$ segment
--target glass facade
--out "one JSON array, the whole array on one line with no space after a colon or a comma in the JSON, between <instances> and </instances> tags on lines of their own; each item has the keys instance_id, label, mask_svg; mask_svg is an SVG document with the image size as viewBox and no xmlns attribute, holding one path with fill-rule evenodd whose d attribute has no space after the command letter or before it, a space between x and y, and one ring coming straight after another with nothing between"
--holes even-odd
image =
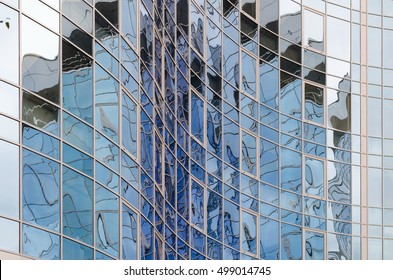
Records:
<instances>
[{"instance_id":1,"label":"glass facade","mask_svg":"<svg viewBox=\"0 0 393 280\"><path fill-rule=\"evenodd\" d=\"M207 259L246 260L393 259L393 133L389 124L393 117L393 60L389 53L393 46L393 2L389 0L69 0L2 0L0 7L0 250L37 259Z\"/></svg>"}]
</instances>

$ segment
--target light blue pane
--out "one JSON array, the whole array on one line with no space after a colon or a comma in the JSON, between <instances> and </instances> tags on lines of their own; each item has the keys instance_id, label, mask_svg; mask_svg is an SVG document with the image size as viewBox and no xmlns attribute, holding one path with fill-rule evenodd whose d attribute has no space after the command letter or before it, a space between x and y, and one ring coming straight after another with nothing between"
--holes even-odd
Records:
<instances>
[{"instance_id":1,"label":"light blue pane","mask_svg":"<svg viewBox=\"0 0 393 280\"><path fill-rule=\"evenodd\" d=\"M46 134L27 125L23 125L22 133L23 145L24 145L39 152L59 160L59 155L60 145L58 140L53 137Z\"/></svg>"},{"instance_id":2,"label":"light blue pane","mask_svg":"<svg viewBox=\"0 0 393 280\"><path fill-rule=\"evenodd\" d=\"M31 152L27 150L23 150L23 178L23 204L22 208L23 212L23 220L28 221L49 229L57 231L59 230L59 209L59 168L60 168L59 164L55 162Z\"/></svg>"},{"instance_id":3,"label":"light blue pane","mask_svg":"<svg viewBox=\"0 0 393 280\"><path fill-rule=\"evenodd\" d=\"M279 224L277 221L273 220L263 217L261 217L260 222L260 259L275 260L279 259Z\"/></svg>"},{"instance_id":4,"label":"light blue pane","mask_svg":"<svg viewBox=\"0 0 393 280\"><path fill-rule=\"evenodd\" d=\"M119 185L119 176L109 169L100 163L96 161L96 180L100 183L106 186L110 189L116 192L118 191Z\"/></svg>"},{"instance_id":5,"label":"light blue pane","mask_svg":"<svg viewBox=\"0 0 393 280\"><path fill-rule=\"evenodd\" d=\"M243 132L242 135L242 170L250 173L254 175L256 175L256 138L247 133Z\"/></svg>"},{"instance_id":6,"label":"light blue pane","mask_svg":"<svg viewBox=\"0 0 393 280\"><path fill-rule=\"evenodd\" d=\"M96 221L96 228L95 232L96 236L96 247L105 252L117 258L119 254L119 212L118 197L113 194L109 191L103 187L96 185L95 201L96 201L95 217Z\"/></svg>"},{"instance_id":7,"label":"light blue pane","mask_svg":"<svg viewBox=\"0 0 393 280\"><path fill-rule=\"evenodd\" d=\"M191 190L191 222L202 230L204 229L204 188L197 183L193 181L192 183Z\"/></svg>"},{"instance_id":8,"label":"light blue pane","mask_svg":"<svg viewBox=\"0 0 393 280\"><path fill-rule=\"evenodd\" d=\"M314 159L309 158L305 158L305 191L309 194L320 196L324 196L324 163L325 162Z\"/></svg>"},{"instance_id":9,"label":"light blue pane","mask_svg":"<svg viewBox=\"0 0 393 280\"><path fill-rule=\"evenodd\" d=\"M281 147L281 186L282 188L297 192L301 192L302 180L302 161L301 154Z\"/></svg>"},{"instance_id":10,"label":"light blue pane","mask_svg":"<svg viewBox=\"0 0 393 280\"><path fill-rule=\"evenodd\" d=\"M305 256L306 260L323 260L324 258L324 234L306 231L305 234Z\"/></svg>"},{"instance_id":11,"label":"light blue pane","mask_svg":"<svg viewBox=\"0 0 393 280\"><path fill-rule=\"evenodd\" d=\"M131 99L128 95L123 92L122 95L122 144L132 155L137 156L137 107L135 103Z\"/></svg>"},{"instance_id":12,"label":"light blue pane","mask_svg":"<svg viewBox=\"0 0 393 280\"><path fill-rule=\"evenodd\" d=\"M203 143L204 141L204 104L202 100L194 93L192 94L191 105L191 133L199 140Z\"/></svg>"},{"instance_id":13,"label":"light blue pane","mask_svg":"<svg viewBox=\"0 0 393 280\"><path fill-rule=\"evenodd\" d=\"M242 250L246 251L253 254L256 254L257 250L257 225L256 216L250 214L246 212L242 212Z\"/></svg>"},{"instance_id":14,"label":"light blue pane","mask_svg":"<svg viewBox=\"0 0 393 280\"><path fill-rule=\"evenodd\" d=\"M50 233L27 225L23 225L22 232L22 253L25 255L40 259L47 260L53 260L60 259L60 240L59 236Z\"/></svg>"},{"instance_id":15,"label":"light blue pane","mask_svg":"<svg viewBox=\"0 0 393 280\"><path fill-rule=\"evenodd\" d=\"M224 243L236 249L239 249L240 237L240 211L239 207L232 203L226 200L225 199L224 208Z\"/></svg>"},{"instance_id":16,"label":"light blue pane","mask_svg":"<svg viewBox=\"0 0 393 280\"><path fill-rule=\"evenodd\" d=\"M67 235L75 239L77 239L88 244L92 245L93 241L93 216L92 212L93 206L93 184L91 180L66 167L63 167L63 234Z\"/></svg>"},{"instance_id":17,"label":"light blue pane","mask_svg":"<svg viewBox=\"0 0 393 280\"><path fill-rule=\"evenodd\" d=\"M241 80L242 89L246 92L250 94L255 96L256 94L256 60L245 52L242 52L242 82Z\"/></svg>"},{"instance_id":18,"label":"light blue pane","mask_svg":"<svg viewBox=\"0 0 393 280\"><path fill-rule=\"evenodd\" d=\"M122 178L127 181L133 186L137 189L139 188L138 171L138 166L136 162L126 154L122 151Z\"/></svg>"},{"instance_id":19,"label":"light blue pane","mask_svg":"<svg viewBox=\"0 0 393 280\"><path fill-rule=\"evenodd\" d=\"M93 149L93 129L81 121L73 117L65 112L63 112L63 133L62 135L64 140L92 155Z\"/></svg>"},{"instance_id":20,"label":"light blue pane","mask_svg":"<svg viewBox=\"0 0 393 280\"><path fill-rule=\"evenodd\" d=\"M100 134L96 132L95 143L95 152L96 158L109 167L113 169L118 172L119 170L119 149L114 143L110 141Z\"/></svg>"},{"instance_id":21,"label":"light blue pane","mask_svg":"<svg viewBox=\"0 0 393 280\"><path fill-rule=\"evenodd\" d=\"M300 260L302 257L302 232L300 227L293 226L286 224L282 224L281 227L281 259L286 260Z\"/></svg>"},{"instance_id":22,"label":"light blue pane","mask_svg":"<svg viewBox=\"0 0 393 280\"><path fill-rule=\"evenodd\" d=\"M122 245L123 259L132 260L138 259L137 258L137 222L138 218L136 213L127 207L123 203L122 210Z\"/></svg>"},{"instance_id":23,"label":"light blue pane","mask_svg":"<svg viewBox=\"0 0 393 280\"><path fill-rule=\"evenodd\" d=\"M279 170L278 161L278 145L272 143L268 141L261 139L260 146L260 178L261 180L276 186L278 185L278 168Z\"/></svg>"},{"instance_id":24,"label":"light blue pane","mask_svg":"<svg viewBox=\"0 0 393 280\"><path fill-rule=\"evenodd\" d=\"M95 82L95 125L98 129L109 137L116 142L118 142L119 120L118 112L119 110L119 98L118 94L119 86L118 82L113 78L104 70L100 66L96 65Z\"/></svg>"},{"instance_id":25,"label":"light blue pane","mask_svg":"<svg viewBox=\"0 0 393 280\"><path fill-rule=\"evenodd\" d=\"M89 156L83 153L64 143L63 144L63 162L80 171L86 174L86 175L93 176L93 159Z\"/></svg>"},{"instance_id":26,"label":"light blue pane","mask_svg":"<svg viewBox=\"0 0 393 280\"><path fill-rule=\"evenodd\" d=\"M65 238L63 238L63 259L66 260L93 260L93 249L79 243L70 240Z\"/></svg>"},{"instance_id":27,"label":"light blue pane","mask_svg":"<svg viewBox=\"0 0 393 280\"><path fill-rule=\"evenodd\" d=\"M95 57L97 62L101 64L104 68L117 78L118 78L119 70L119 64L117 60L105 49L98 43L96 43L95 46Z\"/></svg>"}]
</instances>

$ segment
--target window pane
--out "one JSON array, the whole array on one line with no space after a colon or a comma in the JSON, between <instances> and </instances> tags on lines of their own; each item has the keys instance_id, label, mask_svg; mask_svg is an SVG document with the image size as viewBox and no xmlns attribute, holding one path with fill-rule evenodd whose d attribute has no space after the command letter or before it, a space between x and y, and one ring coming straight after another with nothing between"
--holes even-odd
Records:
<instances>
[{"instance_id":1,"label":"window pane","mask_svg":"<svg viewBox=\"0 0 393 280\"><path fill-rule=\"evenodd\" d=\"M306 10L305 9L304 14L304 44L315 49L322 51L324 50L324 17Z\"/></svg>"},{"instance_id":2,"label":"window pane","mask_svg":"<svg viewBox=\"0 0 393 280\"><path fill-rule=\"evenodd\" d=\"M62 135L64 140L92 155L93 149L93 129L81 121L64 112L63 113L63 133Z\"/></svg>"},{"instance_id":3,"label":"window pane","mask_svg":"<svg viewBox=\"0 0 393 280\"><path fill-rule=\"evenodd\" d=\"M63 167L63 232L64 234L86 243L92 245L93 241L93 218L92 214L93 202L93 184L91 180L66 167Z\"/></svg>"},{"instance_id":4,"label":"window pane","mask_svg":"<svg viewBox=\"0 0 393 280\"><path fill-rule=\"evenodd\" d=\"M59 169L60 168L59 164L55 162L24 149L23 152L23 202L23 220L28 221L55 231L59 231L59 209L59 178L60 174Z\"/></svg>"},{"instance_id":5,"label":"window pane","mask_svg":"<svg viewBox=\"0 0 393 280\"><path fill-rule=\"evenodd\" d=\"M97 10L103 14L114 26L118 27L118 0L96 0L95 2L95 6Z\"/></svg>"},{"instance_id":6,"label":"window pane","mask_svg":"<svg viewBox=\"0 0 393 280\"><path fill-rule=\"evenodd\" d=\"M69 18L79 26L89 33L91 34L92 32L92 8L83 1L81 0L62 0L62 12Z\"/></svg>"},{"instance_id":7,"label":"window pane","mask_svg":"<svg viewBox=\"0 0 393 280\"><path fill-rule=\"evenodd\" d=\"M322 260L325 258L324 253L324 234L323 234L312 232L305 231L305 254L306 260Z\"/></svg>"},{"instance_id":8,"label":"window pane","mask_svg":"<svg viewBox=\"0 0 393 280\"><path fill-rule=\"evenodd\" d=\"M137 45L136 41L137 39L137 17L135 16L137 13L137 1L135 0L122 0L122 32L125 36L133 45L135 48Z\"/></svg>"},{"instance_id":9,"label":"window pane","mask_svg":"<svg viewBox=\"0 0 393 280\"><path fill-rule=\"evenodd\" d=\"M27 225L23 225L22 248L22 253L26 255L45 260L53 260L60 259L60 240L59 236Z\"/></svg>"},{"instance_id":10,"label":"window pane","mask_svg":"<svg viewBox=\"0 0 393 280\"><path fill-rule=\"evenodd\" d=\"M22 83L23 87L55 103L59 103L59 37L53 33L41 26L26 17L22 17L22 44L21 48L22 64ZM41 43L45 41L45 45Z\"/></svg>"},{"instance_id":11,"label":"window pane","mask_svg":"<svg viewBox=\"0 0 393 280\"><path fill-rule=\"evenodd\" d=\"M2 218L0 218L0 228L2 229L0 232L0 249L12 252L19 253L19 223L17 222Z\"/></svg>"},{"instance_id":12,"label":"window pane","mask_svg":"<svg viewBox=\"0 0 393 280\"><path fill-rule=\"evenodd\" d=\"M122 214L122 245L123 259L129 260L133 260L137 259L137 231L138 233L137 222L138 218L136 213L127 207L123 203Z\"/></svg>"},{"instance_id":13,"label":"window pane","mask_svg":"<svg viewBox=\"0 0 393 280\"><path fill-rule=\"evenodd\" d=\"M66 260L93 260L93 249L76 242L70 240L65 238L63 238L63 259Z\"/></svg>"},{"instance_id":14,"label":"window pane","mask_svg":"<svg viewBox=\"0 0 393 280\"><path fill-rule=\"evenodd\" d=\"M1 127L0 133L0 137L13 142L19 142L19 122L9 118L2 115L0 115L0 129Z\"/></svg>"},{"instance_id":15,"label":"window pane","mask_svg":"<svg viewBox=\"0 0 393 280\"><path fill-rule=\"evenodd\" d=\"M42 132L27 125L23 124L22 135L23 146L24 145L34 150L59 160L60 148L60 141L51 136L48 135Z\"/></svg>"},{"instance_id":16,"label":"window pane","mask_svg":"<svg viewBox=\"0 0 393 280\"><path fill-rule=\"evenodd\" d=\"M18 12L0 3L0 19L3 21L0 25L1 50L0 55L0 60L4 66L0 68L0 78L11 81L16 84L20 83L19 82L19 62L18 53L19 37L18 39L19 21ZM4 103L0 101L0 111L2 111L2 106ZM0 86L0 91L3 91L1 85ZM2 100L1 96L0 100Z\"/></svg>"},{"instance_id":17,"label":"window pane","mask_svg":"<svg viewBox=\"0 0 393 280\"><path fill-rule=\"evenodd\" d=\"M40 23L50 28L54 31L58 33L59 31L59 14L49 7L38 0L21 0L21 4L22 12L27 15L36 20ZM54 1L49 1L52 2L56 2ZM41 15L46 15L44 16Z\"/></svg>"}]
</instances>

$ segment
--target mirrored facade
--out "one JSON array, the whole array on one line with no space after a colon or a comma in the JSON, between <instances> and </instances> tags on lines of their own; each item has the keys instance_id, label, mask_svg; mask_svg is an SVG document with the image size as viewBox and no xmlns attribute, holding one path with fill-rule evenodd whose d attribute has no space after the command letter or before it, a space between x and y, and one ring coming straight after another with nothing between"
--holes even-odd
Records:
<instances>
[{"instance_id":1,"label":"mirrored facade","mask_svg":"<svg viewBox=\"0 0 393 280\"><path fill-rule=\"evenodd\" d=\"M143 259L310 260L393 259L393 133L389 122L393 119L393 59L389 52L393 47L393 3L386 0L52 0L5 0L0 3L0 136L0 251L36 259Z\"/></svg>"}]
</instances>

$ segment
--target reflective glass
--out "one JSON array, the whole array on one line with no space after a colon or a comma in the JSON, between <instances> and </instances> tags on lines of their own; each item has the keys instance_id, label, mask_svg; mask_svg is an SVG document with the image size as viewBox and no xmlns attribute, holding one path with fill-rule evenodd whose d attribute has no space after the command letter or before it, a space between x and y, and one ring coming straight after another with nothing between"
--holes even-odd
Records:
<instances>
[{"instance_id":1,"label":"reflective glass","mask_svg":"<svg viewBox=\"0 0 393 280\"><path fill-rule=\"evenodd\" d=\"M60 259L60 240L59 236L27 225L23 225L22 230L22 253L25 255L45 260L56 260Z\"/></svg>"},{"instance_id":2,"label":"reflective glass","mask_svg":"<svg viewBox=\"0 0 393 280\"><path fill-rule=\"evenodd\" d=\"M305 234L305 256L306 260L322 260L325 258L324 253L324 234L306 231Z\"/></svg>"},{"instance_id":3,"label":"reflective glass","mask_svg":"<svg viewBox=\"0 0 393 280\"><path fill-rule=\"evenodd\" d=\"M222 218L223 216L222 199L219 195L214 192L209 190L208 192L207 199L207 207L206 205L207 211L207 234L212 237L217 238L215 239L221 240L222 236Z\"/></svg>"},{"instance_id":4,"label":"reflective glass","mask_svg":"<svg viewBox=\"0 0 393 280\"><path fill-rule=\"evenodd\" d=\"M326 37L327 45L327 54L333 57L343 59L348 61L350 58L350 40L351 36L350 31L350 23L342 20L331 17L327 17L327 39Z\"/></svg>"},{"instance_id":5,"label":"reflective glass","mask_svg":"<svg viewBox=\"0 0 393 280\"><path fill-rule=\"evenodd\" d=\"M243 171L246 171L254 175L256 175L256 138L244 132L242 134L242 167Z\"/></svg>"},{"instance_id":6,"label":"reflective glass","mask_svg":"<svg viewBox=\"0 0 393 280\"><path fill-rule=\"evenodd\" d=\"M63 144L63 162L80 171L90 176L93 176L93 159L89 156L64 143Z\"/></svg>"},{"instance_id":7,"label":"reflective glass","mask_svg":"<svg viewBox=\"0 0 393 280\"><path fill-rule=\"evenodd\" d=\"M80 118L92 124L93 120L92 104L93 94L92 89L93 85L92 62L90 58L89 58L70 44L63 40L62 61L62 88L63 96L62 94L63 107Z\"/></svg>"},{"instance_id":8,"label":"reflective glass","mask_svg":"<svg viewBox=\"0 0 393 280\"><path fill-rule=\"evenodd\" d=\"M315 195L323 197L324 195L324 163L325 162L310 158L305 158L305 191L309 194Z\"/></svg>"},{"instance_id":9,"label":"reflective glass","mask_svg":"<svg viewBox=\"0 0 393 280\"><path fill-rule=\"evenodd\" d=\"M335 162L328 162L327 169L328 189L328 193L329 199L345 203L350 203L351 199L351 165Z\"/></svg>"},{"instance_id":10,"label":"reflective glass","mask_svg":"<svg viewBox=\"0 0 393 280\"><path fill-rule=\"evenodd\" d=\"M324 93L323 88L320 88L309 84L305 84L304 94L305 96L305 110L304 114L306 119L320 124L324 124Z\"/></svg>"},{"instance_id":11,"label":"reflective glass","mask_svg":"<svg viewBox=\"0 0 393 280\"><path fill-rule=\"evenodd\" d=\"M109 20L114 26L118 27L118 0L95 0L95 8L105 16L107 20Z\"/></svg>"},{"instance_id":12,"label":"reflective glass","mask_svg":"<svg viewBox=\"0 0 393 280\"><path fill-rule=\"evenodd\" d=\"M284 260L300 260L302 257L302 231L300 227L298 227L282 223L281 226L281 259Z\"/></svg>"},{"instance_id":13,"label":"reflective glass","mask_svg":"<svg viewBox=\"0 0 393 280\"><path fill-rule=\"evenodd\" d=\"M20 238L19 229L19 223L17 222L2 218L0 218L0 228L5 229L7 230L4 230L0 231L0 247L2 250L11 251L9 252L19 253L19 236Z\"/></svg>"},{"instance_id":14,"label":"reflective glass","mask_svg":"<svg viewBox=\"0 0 393 280\"><path fill-rule=\"evenodd\" d=\"M256 216L250 214L246 212L242 212L242 250L249 252L253 254L256 254L257 250L257 223Z\"/></svg>"},{"instance_id":15,"label":"reflective glass","mask_svg":"<svg viewBox=\"0 0 393 280\"><path fill-rule=\"evenodd\" d=\"M63 234L86 243L92 246L93 240L93 216L92 212L93 206L93 185L92 180L66 167L63 167L63 193L62 191L63 199Z\"/></svg>"},{"instance_id":16,"label":"reflective glass","mask_svg":"<svg viewBox=\"0 0 393 280\"><path fill-rule=\"evenodd\" d=\"M302 95L301 80L291 75L289 75L283 72L280 72L281 76L281 80L280 89L281 99L280 108L282 112L297 118L301 118L302 114Z\"/></svg>"},{"instance_id":17,"label":"reflective glass","mask_svg":"<svg viewBox=\"0 0 393 280\"><path fill-rule=\"evenodd\" d=\"M130 183L136 188L138 189L139 185L138 174L138 166L136 162L126 154L127 153L122 152L122 163L121 161L122 168L121 170L122 174L122 178Z\"/></svg>"},{"instance_id":18,"label":"reflective glass","mask_svg":"<svg viewBox=\"0 0 393 280\"><path fill-rule=\"evenodd\" d=\"M91 34L92 32L92 8L83 1L81 0L62 0L62 12L69 18L79 26L82 28L87 32Z\"/></svg>"},{"instance_id":19,"label":"reflective glass","mask_svg":"<svg viewBox=\"0 0 393 280\"><path fill-rule=\"evenodd\" d=\"M96 228L95 232L96 236L96 247L105 252L113 256L117 257L119 253L119 212L118 197L116 196L106 189L96 184L95 201L95 212Z\"/></svg>"},{"instance_id":20,"label":"reflective glass","mask_svg":"<svg viewBox=\"0 0 393 280\"><path fill-rule=\"evenodd\" d=\"M16 121L10 118L0 115L0 126L2 129L0 132L0 137L7 140L14 142L19 142L19 122Z\"/></svg>"},{"instance_id":21,"label":"reflective glass","mask_svg":"<svg viewBox=\"0 0 393 280\"><path fill-rule=\"evenodd\" d=\"M276 33L278 33L278 11L279 1L277 0L263 0L265 1L260 1L259 9L260 15L259 20L260 18L260 24L265 27Z\"/></svg>"},{"instance_id":22,"label":"reflective glass","mask_svg":"<svg viewBox=\"0 0 393 280\"><path fill-rule=\"evenodd\" d=\"M64 140L92 155L93 149L93 129L81 121L64 112L63 113L63 131L62 136Z\"/></svg>"},{"instance_id":23,"label":"reflective glass","mask_svg":"<svg viewBox=\"0 0 393 280\"><path fill-rule=\"evenodd\" d=\"M239 249L240 220L239 221L240 215L239 211L240 213L239 207L232 203L226 200L225 199L224 206L224 243L234 248Z\"/></svg>"},{"instance_id":24,"label":"reflective glass","mask_svg":"<svg viewBox=\"0 0 393 280\"><path fill-rule=\"evenodd\" d=\"M204 188L194 181L193 180L191 187L191 222L198 227L203 230L204 228L204 204L205 206L204 199Z\"/></svg>"},{"instance_id":25,"label":"reflective glass","mask_svg":"<svg viewBox=\"0 0 393 280\"><path fill-rule=\"evenodd\" d=\"M19 96L18 89L4 82L0 81L0 113L4 113L11 116L15 118L19 118Z\"/></svg>"},{"instance_id":26,"label":"reflective glass","mask_svg":"<svg viewBox=\"0 0 393 280\"><path fill-rule=\"evenodd\" d=\"M121 61L122 63L129 73L131 73L136 80L139 76L139 59L133 48L129 46L129 45L126 41L122 39L121 42ZM127 1L131 1L129 0L124 0Z\"/></svg>"},{"instance_id":27,"label":"reflective glass","mask_svg":"<svg viewBox=\"0 0 393 280\"><path fill-rule=\"evenodd\" d=\"M0 55L0 61L7 67L0 67L0 78L10 81L18 85L19 77L19 64L18 51L19 39L18 33L19 27L19 19L18 12L0 3L0 17L1 21L0 30L0 38L2 38L1 50ZM0 101L0 110L1 112L4 103ZM3 91L2 84L0 81L0 91ZM0 100L4 99L0 96Z\"/></svg>"},{"instance_id":28,"label":"reflective glass","mask_svg":"<svg viewBox=\"0 0 393 280\"><path fill-rule=\"evenodd\" d=\"M324 20L323 16L317 14L309 11L308 10L304 10L304 32L303 36L304 44L315 49L322 51L324 50Z\"/></svg>"},{"instance_id":29,"label":"reflective glass","mask_svg":"<svg viewBox=\"0 0 393 280\"><path fill-rule=\"evenodd\" d=\"M96 133L95 142L96 148L95 146L96 158L98 159L116 171L120 170L119 169L119 149L115 144L104 137L98 133Z\"/></svg>"},{"instance_id":30,"label":"reflective glass","mask_svg":"<svg viewBox=\"0 0 393 280\"><path fill-rule=\"evenodd\" d=\"M153 228L149 222L143 218L141 217L140 227L141 240L144 240L144 242L141 242L140 247L141 245L140 254L140 259L143 260L149 260L153 258L154 246L153 247L154 241ZM181 249L178 243L178 252L182 251L181 250Z\"/></svg>"},{"instance_id":31,"label":"reflective glass","mask_svg":"<svg viewBox=\"0 0 393 280\"><path fill-rule=\"evenodd\" d=\"M64 17L62 17L62 35L73 43L80 48L89 54L92 55L92 39L90 35L75 25L70 21Z\"/></svg>"},{"instance_id":32,"label":"reflective glass","mask_svg":"<svg viewBox=\"0 0 393 280\"><path fill-rule=\"evenodd\" d=\"M59 103L59 48L59 37L45 28L41 26L24 16L22 18L22 43L21 47L22 69L22 86L27 89L55 103ZM43 46L42 42L46 42Z\"/></svg>"},{"instance_id":33,"label":"reflective glass","mask_svg":"<svg viewBox=\"0 0 393 280\"><path fill-rule=\"evenodd\" d=\"M137 39L137 17L135 16L137 13L137 1L135 0L122 0L122 10L121 8L122 14L122 32L125 36L133 45L135 48L137 45L136 41Z\"/></svg>"},{"instance_id":34,"label":"reflective glass","mask_svg":"<svg viewBox=\"0 0 393 280\"><path fill-rule=\"evenodd\" d=\"M292 191L299 192L301 191L302 179L302 170L301 166L302 166L301 154L290 150L289 149L281 148L281 163L280 161L281 169L281 187Z\"/></svg>"},{"instance_id":35,"label":"reflective glass","mask_svg":"<svg viewBox=\"0 0 393 280\"><path fill-rule=\"evenodd\" d=\"M328 127L343 131L350 131L351 127L351 108L350 104L351 100L350 96L347 92L341 91L328 90L327 98L328 108ZM339 86L345 86L345 79ZM374 110L373 112L378 112ZM380 108L377 109L380 111Z\"/></svg>"},{"instance_id":36,"label":"reflective glass","mask_svg":"<svg viewBox=\"0 0 393 280\"><path fill-rule=\"evenodd\" d=\"M122 253L123 259L132 260L137 259L137 228L138 230L137 224L138 218L136 213L129 208L123 204L122 207Z\"/></svg>"},{"instance_id":37,"label":"reflective glass","mask_svg":"<svg viewBox=\"0 0 393 280\"><path fill-rule=\"evenodd\" d=\"M116 30L102 17L97 13L95 15L95 34L98 40L103 44L105 48L112 52L115 57L118 57L119 46L118 45L118 34ZM108 12L110 12L110 9L108 9ZM103 3L98 3L101 4Z\"/></svg>"},{"instance_id":38,"label":"reflective glass","mask_svg":"<svg viewBox=\"0 0 393 280\"><path fill-rule=\"evenodd\" d=\"M118 134L119 118L118 114L119 106L119 94L118 92L119 86L118 82L99 66L96 63L95 81L96 85L95 94L95 111L96 115L95 120L96 120L95 125L100 131L104 133L114 141L118 142Z\"/></svg>"},{"instance_id":39,"label":"reflective glass","mask_svg":"<svg viewBox=\"0 0 393 280\"><path fill-rule=\"evenodd\" d=\"M260 146L260 179L266 182L278 186L278 146L268 141L261 139Z\"/></svg>"},{"instance_id":40,"label":"reflective glass","mask_svg":"<svg viewBox=\"0 0 393 280\"><path fill-rule=\"evenodd\" d=\"M233 122L226 118L224 118L223 131L224 129L224 160L229 163L236 167L239 167L239 126L237 125Z\"/></svg>"},{"instance_id":41,"label":"reflective glass","mask_svg":"<svg viewBox=\"0 0 393 280\"><path fill-rule=\"evenodd\" d=\"M268 64L262 63L264 64L260 64L260 101L271 108L278 109L278 82L279 84L278 70Z\"/></svg>"},{"instance_id":42,"label":"reflective glass","mask_svg":"<svg viewBox=\"0 0 393 280\"><path fill-rule=\"evenodd\" d=\"M324 145L326 144L326 130L322 127L305 123L304 124L304 138L307 140L318 143Z\"/></svg>"},{"instance_id":43,"label":"reflective glass","mask_svg":"<svg viewBox=\"0 0 393 280\"><path fill-rule=\"evenodd\" d=\"M98 43L96 43L95 46L95 57L97 62L101 64L104 68L117 78L118 78L119 74L118 72L119 70L119 65L117 60L105 49Z\"/></svg>"},{"instance_id":44,"label":"reflective glass","mask_svg":"<svg viewBox=\"0 0 393 280\"><path fill-rule=\"evenodd\" d=\"M61 259L68 260L93 260L93 249L83 245L74 241L72 241L66 238L63 238L63 258Z\"/></svg>"},{"instance_id":45,"label":"reflective glass","mask_svg":"<svg viewBox=\"0 0 393 280\"><path fill-rule=\"evenodd\" d=\"M59 31L59 14L49 7L38 0L21 0L21 4L22 12L27 15L50 28L54 31L58 33ZM54 1L49 1L52 2L56 2ZM41 15L46 15L44 16Z\"/></svg>"},{"instance_id":46,"label":"reflective glass","mask_svg":"<svg viewBox=\"0 0 393 280\"><path fill-rule=\"evenodd\" d=\"M22 167L23 167L22 185L23 191L23 204L22 208L23 214L23 220L45 227L52 230L59 231L60 215L59 194L60 178L60 168L59 164L55 162L24 149L22 157L23 161Z\"/></svg>"},{"instance_id":47,"label":"reflective glass","mask_svg":"<svg viewBox=\"0 0 393 280\"><path fill-rule=\"evenodd\" d=\"M129 152L136 156L137 148L137 108L135 103L128 96L128 95L123 92L122 95L122 133L123 131L122 138L122 143L124 147L126 147Z\"/></svg>"},{"instance_id":48,"label":"reflective glass","mask_svg":"<svg viewBox=\"0 0 393 280\"><path fill-rule=\"evenodd\" d=\"M280 3L280 33L280 35L294 43L301 44L302 36L301 32L302 28L301 21L302 21L301 6L298 4L290 0L281 0Z\"/></svg>"},{"instance_id":49,"label":"reflective glass","mask_svg":"<svg viewBox=\"0 0 393 280\"><path fill-rule=\"evenodd\" d=\"M19 217L19 148L15 145L0 140L0 193L2 194L0 197L0 214L16 218Z\"/></svg>"},{"instance_id":50,"label":"reflective glass","mask_svg":"<svg viewBox=\"0 0 393 280\"><path fill-rule=\"evenodd\" d=\"M257 64L256 60L245 52L242 52L242 77L241 82L242 88L243 90L251 95L256 95L256 82Z\"/></svg>"},{"instance_id":51,"label":"reflective glass","mask_svg":"<svg viewBox=\"0 0 393 280\"><path fill-rule=\"evenodd\" d=\"M56 159L59 159L60 147L59 140L27 125L24 124L22 131L22 141L23 145Z\"/></svg>"},{"instance_id":52,"label":"reflective glass","mask_svg":"<svg viewBox=\"0 0 393 280\"><path fill-rule=\"evenodd\" d=\"M95 165L96 173L96 180L100 183L106 186L112 190L116 192L119 190L119 176L112 171L108 168L98 162L97 161Z\"/></svg>"},{"instance_id":53,"label":"reflective glass","mask_svg":"<svg viewBox=\"0 0 393 280\"><path fill-rule=\"evenodd\" d=\"M22 116L23 120L42 129L46 131L54 134L58 136L59 134L59 109L56 107L41 99L36 97L31 94L24 92L23 95L23 99Z\"/></svg>"},{"instance_id":54,"label":"reflective glass","mask_svg":"<svg viewBox=\"0 0 393 280\"><path fill-rule=\"evenodd\" d=\"M194 93L192 93L191 104L191 133L199 140L203 143L204 141L204 104L202 100Z\"/></svg>"}]
</instances>

